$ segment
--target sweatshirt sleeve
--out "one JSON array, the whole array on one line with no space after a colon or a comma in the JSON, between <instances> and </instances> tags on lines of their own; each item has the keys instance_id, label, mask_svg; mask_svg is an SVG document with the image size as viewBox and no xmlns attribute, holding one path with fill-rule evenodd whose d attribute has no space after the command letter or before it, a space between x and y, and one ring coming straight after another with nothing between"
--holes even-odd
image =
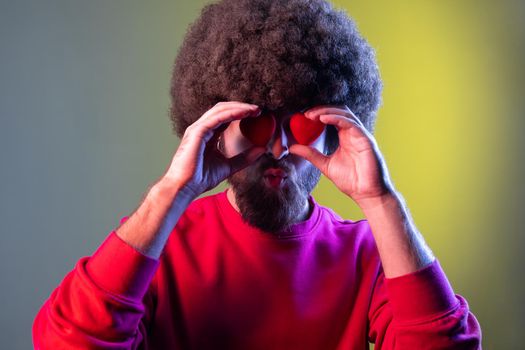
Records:
<instances>
[{"instance_id":1,"label":"sweatshirt sleeve","mask_svg":"<svg viewBox=\"0 0 525 350\"><path fill-rule=\"evenodd\" d=\"M381 268L374 289L368 317L369 321L369 341L375 343L375 350L428 349L461 349L476 350L481 349L481 331L480 326L474 315L470 311L466 299L454 293L437 259L435 259L431 264L413 273L393 278L386 278Z\"/></svg>"},{"instance_id":2,"label":"sweatshirt sleeve","mask_svg":"<svg viewBox=\"0 0 525 350\"><path fill-rule=\"evenodd\" d=\"M154 306L154 297L150 287L159 261L141 254L122 240L113 231L91 257L84 257L79 260L73 270L67 274L60 284L51 294L38 313L33 324L33 343L36 349L147 349L147 341L146 337L148 318Z\"/></svg>"}]
</instances>

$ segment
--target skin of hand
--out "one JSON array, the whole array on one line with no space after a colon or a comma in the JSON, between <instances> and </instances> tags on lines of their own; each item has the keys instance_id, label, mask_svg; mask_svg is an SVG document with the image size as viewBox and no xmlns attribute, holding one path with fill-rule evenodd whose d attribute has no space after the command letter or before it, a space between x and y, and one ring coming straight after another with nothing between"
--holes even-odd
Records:
<instances>
[{"instance_id":1,"label":"skin of hand","mask_svg":"<svg viewBox=\"0 0 525 350\"><path fill-rule=\"evenodd\" d=\"M247 166L259 158L265 152L265 148L253 146L230 158L226 158L222 153L218 151L216 145L219 135L232 121L250 117L257 117L261 112L260 108L255 105L233 101L218 103L206 112L195 122L186 129L178 148L165 174L163 179L175 184L195 198L206 191L212 189L229 176Z\"/></svg>"},{"instance_id":2,"label":"skin of hand","mask_svg":"<svg viewBox=\"0 0 525 350\"><path fill-rule=\"evenodd\" d=\"M373 135L369 133L356 115L346 106L325 106L313 107L304 113L307 118L320 121L325 124L334 126L338 130L339 146L333 154L325 155L311 147L298 144L292 145L289 151L306 159L312 163L344 193L349 196L363 209L370 205L377 199L395 192L393 184L389 176L386 164Z\"/></svg>"}]
</instances>

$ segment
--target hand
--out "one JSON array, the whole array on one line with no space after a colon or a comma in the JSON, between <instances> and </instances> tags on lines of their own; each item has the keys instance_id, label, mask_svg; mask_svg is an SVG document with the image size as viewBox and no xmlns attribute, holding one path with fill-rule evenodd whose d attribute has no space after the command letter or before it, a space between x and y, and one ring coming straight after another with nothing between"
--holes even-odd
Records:
<instances>
[{"instance_id":1,"label":"hand","mask_svg":"<svg viewBox=\"0 0 525 350\"><path fill-rule=\"evenodd\" d=\"M352 113L348 107L328 106L317 106L305 112L306 117L313 120L318 120L325 124L334 126L338 130L339 146L333 154L326 156L313 147L296 144L290 146L289 151L304 158L312 163L344 193L351 197L362 209L395 192L394 187L390 179L386 165L377 145L375 138L366 129L360 120Z\"/></svg>"},{"instance_id":2,"label":"hand","mask_svg":"<svg viewBox=\"0 0 525 350\"><path fill-rule=\"evenodd\" d=\"M261 156L266 150L262 147L252 147L231 158L226 158L217 148L218 137L231 121L242 119L246 117L256 117L262 112L257 106L240 102L219 102L205 113L196 121L186 129L179 146L163 179L176 186L194 198L198 197L202 193L213 188L232 174L244 168Z\"/></svg>"}]
</instances>

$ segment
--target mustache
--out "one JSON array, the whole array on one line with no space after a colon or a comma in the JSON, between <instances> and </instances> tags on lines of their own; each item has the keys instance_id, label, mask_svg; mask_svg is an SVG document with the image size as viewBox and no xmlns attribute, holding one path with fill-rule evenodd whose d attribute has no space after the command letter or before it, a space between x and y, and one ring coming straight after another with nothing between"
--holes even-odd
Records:
<instances>
[{"instance_id":1,"label":"mustache","mask_svg":"<svg viewBox=\"0 0 525 350\"><path fill-rule=\"evenodd\" d=\"M279 168L287 173L291 173L293 166L289 161L284 158L278 160L272 157L267 155L263 155L258 159L256 167L256 172L262 174L266 170L270 168Z\"/></svg>"}]
</instances>

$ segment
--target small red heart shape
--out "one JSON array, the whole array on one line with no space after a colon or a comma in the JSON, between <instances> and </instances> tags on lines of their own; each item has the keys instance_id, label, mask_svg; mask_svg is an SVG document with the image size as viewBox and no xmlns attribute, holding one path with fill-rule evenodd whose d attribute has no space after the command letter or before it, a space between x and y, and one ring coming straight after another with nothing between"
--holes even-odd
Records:
<instances>
[{"instance_id":1,"label":"small red heart shape","mask_svg":"<svg viewBox=\"0 0 525 350\"><path fill-rule=\"evenodd\" d=\"M268 143L275 131L276 126L276 122L274 116L270 113L266 113L256 117L250 117L242 119L240 123L240 130L243 135L252 143L257 146L264 146Z\"/></svg>"},{"instance_id":2,"label":"small red heart shape","mask_svg":"<svg viewBox=\"0 0 525 350\"><path fill-rule=\"evenodd\" d=\"M290 119L290 129L292 134L298 143L304 145L309 145L315 141L322 133L326 125L319 121L315 121L308 118L302 113L299 112L292 115Z\"/></svg>"}]
</instances>

